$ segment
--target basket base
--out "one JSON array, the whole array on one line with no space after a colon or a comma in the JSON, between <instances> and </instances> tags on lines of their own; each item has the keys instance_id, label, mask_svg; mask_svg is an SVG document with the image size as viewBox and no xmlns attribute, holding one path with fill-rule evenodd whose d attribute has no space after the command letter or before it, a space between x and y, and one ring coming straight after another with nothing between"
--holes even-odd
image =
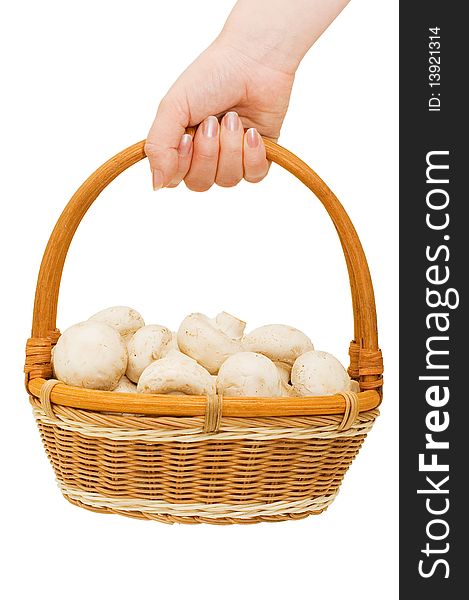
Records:
<instances>
[{"instance_id":1,"label":"basket base","mask_svg":"<svg viewBox=\"0 0 469 600\"><path fill-rule=\"evenodd\" d=\"M44 413L37 401L33 400L34 411L45 448L54 469L58 485L65 498L76 505L98 513L108 513L168 523L244 524L302 519L310 515L322 513L336 497L345 474L360 448L378 413L374 411L360 414L349 431L336 430L342 417L289 418L278 423L275 419L242 422L225 420L225 430L209 436L200 431L200 422L161 418L118 416L67 409L53 418Z\"/></svg>"},{"instance_id":2,"label":"basket base","mask_svg":"<svg viewBox=\"0 0 469 600\"><path fill-rule=\"evenodd\" d=\"M176 516L164 514L150 514L139 511L125 511L107 508L100 508L88 505L80 501L63 494L64 498L73 505L94 512L104 514L115 514L136 519L145 520L151 520L167 524L189 524L194 525L198 524L223 525L241 524L242 525L254 524L264 522L280 522L290 520L300 520L312 515L319 515L327 509L327 506L319 510L312 511L308 511L301 513L289 513L267 516L262 516L250 518L227 518L229 517L218 518L196 517L198 516L186 517Z\"/></svg>"}]
</instances>

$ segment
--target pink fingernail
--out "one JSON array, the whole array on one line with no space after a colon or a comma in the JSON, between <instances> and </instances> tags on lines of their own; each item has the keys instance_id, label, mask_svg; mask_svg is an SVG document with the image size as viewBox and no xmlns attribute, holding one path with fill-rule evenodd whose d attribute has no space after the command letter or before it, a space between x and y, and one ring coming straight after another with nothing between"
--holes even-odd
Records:
<instances>
[{"instance_id":1,"label":"pink fingernail","mask_svg":"<svg viewBox=\"0 0 469 600\"><path fill-rule=\"evenodd\" d=\"M184 157L189 155L191 151L192 141L192 136L188 134L183 134L181 138L180 142L178 146L178 154Z\"/></svg>"},{"instance_id":2,"label":"pink fingernail","mask_svg":"<svg viewBox=\"0 0 469 600\"><path fill-rule=\"evenodd\" d=\"M240 120L237 113L235 112L227 112L223 120L225 127L230 131L237 131L239 127L240 123Z\"/></svg>"},{"instance_id":3,"label":"pink fingernail","mask_svg":"<svg viewBox=\"0 0 469 600\"><path fill-rule=\"evenodd\" d=\"M156 169L154 169L153 171L152 169L152 174L153 190L156 191L162 188L164 182L163 178L163 174L160 170Z\"/></svg>"},{"instance_id":4,"label":"pink fingernail","mask_svg":"<svg viewBox=\"0 0 469 600\"><path fill-rule=\"evenodd\" d=\"M218 133L218 119L214 116L210 116L203 122L203 128L202 132L205 137L211 138L215 137Z\"/></svg>"},{"instance_id":5,"label":"pink fingernail","mask_svg":"<svg viewBox=\"0 0 469 600\"><path fill-rule=\"evenodd\" d=\"M256 129L254 128L249 128L246 133L246 137L247 145L251 148L255 148L259 146L260 141L260 137Z\"/></svg>"}]
</instances>

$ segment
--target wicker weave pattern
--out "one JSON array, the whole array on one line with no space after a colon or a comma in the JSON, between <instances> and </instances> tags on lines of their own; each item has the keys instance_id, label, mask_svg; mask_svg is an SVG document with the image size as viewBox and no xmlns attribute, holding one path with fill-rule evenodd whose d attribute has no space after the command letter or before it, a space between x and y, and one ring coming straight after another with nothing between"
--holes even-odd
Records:
<instances>
[{"instance_id":1,"label":"wicker weave pattern","mask_svg":"<svg viewBox=\"0 0 469 600\"><path fill-rule=\"evenodd\" d=\"M263 517L276 516L284 514L294 514L301 515L312 512L321 512L327 508L335 498L336 494L315 498L311 500L289 501L281 501L268 503L246 504L241 505L216 503L206 504L202 503L178 504L173 504L155 500L118 499L88 492L77 490L60 485L62 493L70 499L97 509L107 508L121 512L139 510L146 515L151 515L156 518L161 517L191 518L198 517L215 520L222 519L258 519Z\"/></svg>"},{"instance_id":2,"label":"wicker weave pattern","mask_svg":"<svg viewBox=\"0 0 469 600\"><path fill-rule=\"evenodd\" d=\"M304 419L301 424L263 424L259 418L255 424L243 426L244 419L236 419L242 423L224 425L218 433L207 434L200 425L201 418L179 419L188 422L189 427L183 427L176 423L174 429L160 428L159 424L163 420L138 417L138 424L134 424L135 417L122 417L119 424L108 418L105 423L97 423L90 427L90 421L83 422L69 414L78 412L73 409L57 409L52 419L39 405L33 404L33 412L37 421L47 425L55 425L66 431L78 433L85 437L102 438L118 441L132 440L146 442L192 442L246 439L262 441L276 439L335 439L346 438L368 433L374 422L369 415L377 415L377 411L370 411L359 415L348 430L339 430L337 425L338 419L326 419L324 424L319 424L317 419ZM289 421L296 422L291 419L282 419L282 422Z\"/></svg>"},{"instance_id":3,"label":"wicker weave pattern","mask_svg":"<svg viewBox=\"0 0 469 600\"><path fill-rule=\"evenodd\" d=\"M324 510L334 499L343 477L378 414L377 410L359 414L352 427L346 431L338 431L342 416L290 418L223 419L218 434L205 434L203 417L173 418L157 418L140 416L106 415L62 407L54 407L55 419L48 416L36 399L32 399L33 409L48 456L53 466L61 490L68 499L92 510L104 510L165 521L248 522L304 516Z\"/></svg>"}]
</instances>

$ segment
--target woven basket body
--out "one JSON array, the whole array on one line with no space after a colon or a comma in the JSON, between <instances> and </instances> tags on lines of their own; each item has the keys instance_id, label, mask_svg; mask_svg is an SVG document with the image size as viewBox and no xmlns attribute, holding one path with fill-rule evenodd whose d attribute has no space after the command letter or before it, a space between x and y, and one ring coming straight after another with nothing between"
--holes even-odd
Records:
<instances>
[{"instance_id":1,"label":"woven basket body","mask_svg":"<svg viewBox=\"0 0 469 600\"><path fill-rule=\"evenodd\" d=\"M60 335L55 326L58 292L64 260L75 230L89 206L109 182L130 165L143 158L143 143L137 144L111 159L86 181L66 207L52 235L45 253L38 281L32 335L27 345L26 367L28 392L44 445L63 495L71 502L91 510L167 522L228 524L295 519L322 512L335 498L344 475L377 417L382 385L382 358L378 348L373 291L365 258L354 229L340 203L314 172L287 151L266 140L268 157L298 176L320 198L334 221L342 243L350 276L355 323L354 340L351 345L349 374L360 383L360 394L347 393L321 398L212 398L119 394L74 388L52 380L51 350Z\"/></svg>"}]
</instances>

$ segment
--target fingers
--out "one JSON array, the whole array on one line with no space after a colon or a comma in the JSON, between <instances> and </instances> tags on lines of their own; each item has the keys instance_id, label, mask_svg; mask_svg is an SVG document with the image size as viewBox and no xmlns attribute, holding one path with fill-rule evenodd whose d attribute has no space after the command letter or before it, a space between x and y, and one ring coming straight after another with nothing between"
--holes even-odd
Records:
<instances>
[{"instance_id":1,"label":"fingers","mask_svg":"<svg viewBox=\"0 0 469 600\"><path fill-rule=\"evenodd\" d=\"M244 131L240 120L236 112L228 112L223 118L221 122L220 133L220 147L216 177L215 182L222 187L230 187L236 185L243 177L243 141Z\"/></svg>"},{"instance_id":2,"label":"fingers","mask_svg":"<svg viewBox=\"0 0 469 600\"><path fill-rule=\"evenodd\" d=\"M195 135L191 166L189 171L185 178L185 182L188 188L194 191L206 191L212 186L215 180L217 169L219 150L219 127L218 119L214 116L208 116L199 127Z\"/></svg>"},{"instance_id":3,"label":"fingers","mask_svg":"<svg viewBox=\"0 0 469 600\"><path fill-rule=\"evenodd\" d=\"M178 165L177 172L175 176L167 187L175 187L183 180L190 168L193 151L193 143L192 136L188 134L183 134L178 147Z\"/></svg>"},{"instance_id":4,"label":"fingers","mask_svg":"<svg viewBox=\"0 0 469 600\"><path fill-rule=\"evenodd\" d=\"M244 177L246 181L254 183L264 179L269 167L262 138L255 128L251 128L245 133L240 119L236 112L231 111L225 114L220 124L215 116L207 117L198 128L194 138L185 133L185 116L175 108L173 103L165 99L160 105L155 121L150 131L145 147L151 165L154 189L159 189L164 186L174 187L184 180L188 188L194 191L207 191L215 182L222 187L230 187L235 185Z\"/></svg>"},{"instance_id":5,"label":"fingers","mask_svg":"<svg viewBox=\"0 0 469 600\"><path fill-rule=\"evenodd\" d=\"M230 187L236 185L244 177L249 182L255 183L261 181L266 175L269 168L264 144L262 138L255 128L250 128L245 134L239 116L234 112L229 112L223 118L221 123L213 116L207 118L197 130L193 144L192 159L187 175L183 175L183 168L179 173L177 182L184 179L188 188L194 191L207 191L215 182L222 187ZM185 161L184 168L188 167Z\"/></svg>"},{"instance_id":6,"label":"fingers","mask_svg":"<svg viewBox=\"0 0 469 600\"><path fill-rule=\"evenodd\" d=\"M245 180L252 183L256 183L262 180L267 174L269 166L266 157L266 150L262 139L256 128L249 128L245 134L243 147L244 153L243 159L244 167L244 176Z\"/></svg>"},{"instance_id":7,"label":"fingers","mask_svg":"<svg viewBox=\"0 0 469 600\"><path fill-rule=\"evenodd\" d=\"M181 109L178 101L170 95L165 97L160 104L155 119L148 135L145 147L145 152L148 156L152 172L153 186L155 190L169 184L177 175L180 169L179 164L179 148L181 140L190 117Z\"/></svg>"}]
</instances>

